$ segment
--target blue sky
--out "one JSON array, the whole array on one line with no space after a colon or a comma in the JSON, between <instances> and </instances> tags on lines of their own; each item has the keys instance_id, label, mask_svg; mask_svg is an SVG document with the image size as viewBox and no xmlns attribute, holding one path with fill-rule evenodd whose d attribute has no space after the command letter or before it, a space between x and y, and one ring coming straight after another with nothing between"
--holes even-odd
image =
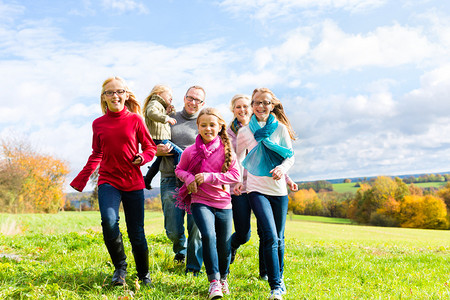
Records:
<instances>
[{"instance_id":1,"label":"blue sky","mask_svg":"<svg viewBox=\"0 0 450 300\"><path fill-rule=\"evenodd\" d=\"M91 151L91 123L100 114L99 94L102 81L114 74L125 78L141 102L156 83L168 84L174 89L174 106L181 108L183 94L190 85L203 85L207 93L207 105L220 108L228 122L232 120L228 102L236 92L249 94L257 87L270 87L281 100L298 136L298 140L294 143L296 162L289 174L297 181L381 175L391 175L450 171L450 52L450 2L435 0L396 1L392 0L265 0L169 1L112 0L52 1L30 0L24 1L0 0L0 76L3 94L0 101L0 136L22 135L40 150L68 161L71 171L69 182L84 165Z\"/></svg>"}]
</instances>

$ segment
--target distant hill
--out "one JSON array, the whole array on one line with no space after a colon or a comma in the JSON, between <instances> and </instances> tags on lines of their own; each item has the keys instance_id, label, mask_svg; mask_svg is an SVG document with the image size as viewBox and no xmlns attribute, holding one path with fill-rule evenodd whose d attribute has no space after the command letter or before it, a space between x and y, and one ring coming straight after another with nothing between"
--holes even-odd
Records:
<instances>
[{"instance_id":1,"label":"distant hill","mask_svg":"<svg viewBox=\"0 0 450 300\"><path fill-rule=\"evenodd\" d=\"M375 178L379 176L383 176L384 175L379 175L377 176L370 176L366 177L362 176L360 177L350 177L334 179L323 179L323 181L326 181L332 184L343 183L345 179L351 179L352 182L359 182L364 180L364 179L368 181L369 180L373 178ZM433 173L412 174L400 175L387 175L385 176L393 177L397 177L403 179L403 178L414 177L418 177L431 174L439 174L441 175L450 174L450 170L449 172ZM320 180L313 180L311 181L295 181L298 183L304 183L318 181L322 181Z\"/></svg>"}]
</instances>

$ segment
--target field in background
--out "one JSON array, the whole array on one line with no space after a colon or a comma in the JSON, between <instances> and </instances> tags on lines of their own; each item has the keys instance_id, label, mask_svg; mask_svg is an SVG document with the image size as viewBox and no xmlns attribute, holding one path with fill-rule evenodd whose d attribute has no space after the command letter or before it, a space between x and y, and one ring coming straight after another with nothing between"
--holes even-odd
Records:
<instances>
[{"instance_id":1,"label":"field in background","mask_svg":"<svg viewBox=\"0 0 450 300\"><path fill-rule=\"evenodd\" d=\"M355 193L359 187L355 187L356 182L353 182L349 183L334 183L332 184L334 192L344 193L348 192ZM426 182L422 183L415 183L413 184L421 188L428 188L433 187L438 189L443 187L448 183L446 182Z\"/></svg>"},{"instance_id":2,"label":"field in background","mask_svg":"<svg viewBox=\"0 0 450 300\"><path fill-rule=\"evenodd\" d=\"M184 266L174 264L171 246L164 233L162 214L146 212L145 226L151 255L150 266L155 288L150 290L137 289L134 282L135 272L130 245L125 237L129 266L128 286L124 288L108 286L113 269L103 243L98 212L67 212L54 215L0 215L0 298L6 299L207 299L208 283L204 274L197 278L184 275ZM284 299L449 299L450 243L450 231L391 228L349 225L348 220L299 216L288 216L286 227L285 276L288 293ZM265 299L269 293L268 283L258 279L258 267L257 256L258 242L257 235L253 232L251 241L239 249L236 261L232 266L229 277L231 292L225 299Z\"/></svg>"}]
</instances>

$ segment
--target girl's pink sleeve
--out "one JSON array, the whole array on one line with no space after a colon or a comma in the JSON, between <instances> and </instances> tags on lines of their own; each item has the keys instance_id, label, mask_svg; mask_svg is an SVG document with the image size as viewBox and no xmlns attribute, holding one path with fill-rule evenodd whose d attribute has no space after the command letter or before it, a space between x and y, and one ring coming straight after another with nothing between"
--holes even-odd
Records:
<instances>
[{"instance_id":1,"label":"girl's pink sleeve","mask_svg":"<svg viewBox=\"0 0 450 300\"><path fill-rule=\"evenodd\" d=\"M227 172L223 173L222 172L214 173L210 173L206 172L202 174L204 174L204 182L209 183L214 185L223 184L230 184L237 183L241 181L239 169L235 156L233 154L233 158L229 168Z\"/></svg>"},{"instance_id":2,"label":"girl's pink sleeve","mask_svg":"<svg viewBox=\"0 0 450 300\"><path fill-rule=\"evenodd\" d=\"M90 155L86 164L82 170L74 179L69 185L79 192L82 192L88 182L91 175L95 171L102 159L102 155L103 155L99 140L97 135L94 130L92 145L92 154Z\"/></svg>"},{"instance_id":3,"label":"girl's pink sleeve","mask_svg":"<svg viewBox=\"0 0 450 300\"><path fill-rule=\"evenodd\" d=\"M194 175L187 171L191 157L191 147L187 147L183 152L180 158L180 161L177 166L175 170L175 173L177 177L187 185L188 185L194 181L195 181L195 175Z\"/></svg>"}]
</instances>

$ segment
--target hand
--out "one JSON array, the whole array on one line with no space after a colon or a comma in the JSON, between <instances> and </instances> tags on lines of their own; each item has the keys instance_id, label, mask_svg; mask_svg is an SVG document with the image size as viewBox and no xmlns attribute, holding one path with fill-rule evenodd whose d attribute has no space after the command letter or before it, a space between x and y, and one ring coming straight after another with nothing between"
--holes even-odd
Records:
<instances>
[{"instance_id":1,"label":"hand","mask_svg":"<svg viewBox=\"0 0 450 300\"><path fill-rule=\"evenodd\" d=\"M274 180L280 180L283 175L284 175L280 168L278 167L276 167L269 172L272 173L272 176Z\"/></svg>"},{"instance_id":2,"label":"hand","mask_svg":"<svg viewBox=\"0 0 450 300\"><path fill-rule=\"evenodd\" d=\"M197 184L197 186L202 184L203 182L204 184L204 177L203 173L199 173L195 175L195 181Z\"/></svg>"},{"instance_id":3,"label":"hand","mask_svg":"<svg viewBox=\"0 0 450 300\"><path fill-rule=\"evenodd\" d=\"M187 188L190 194L191 193L196 193L197 191L197 185L196 181L194 181L188 185Z\"/></svg>"},{"instance_id":4,"label":"hand","mask_svg":"<svg viewBox=\"0 0 450 300\"><path fill-rule=\"evenodd\" d=\"M297 192L298 190L298 186L295 182L291 181L290 181L286 184L288 184L289 188L292 192Z\"/></svg>"},{"instance_id":5,"label":"hand","mask_svg":"<svg viewBox=\"0 0 450 300\"><path fill-rule=\"evenodd\" d=\"M240 183L240 182L236 184L233 189L233 194L238 196L242 194L243 183Z\"/></svg>"},{"instance_id":6,"label":"hand","mask_svg":"<svg viewBox=\"0 0 450 300\"><path fill-rule=\"evenodd\" d=\"M143 158L138 154L136 154L132 162L132 164L136 165L140 165L143 161Z\"/></svg>"},{"instance_id":7,"label":"hand","mask_svg":"<svg viewBox=\"0 0 450 300\"><path fill-rule=\"evenodd\" d=\"M158 143L157 148L156 156L171 156L174 154L170 154L170 152L173 148L174 147L169 144L159 144Z\"/></svg>"},{"instance_id":8,"label":"hand","mask_svg":"<svg viewBox=\"0 0 450 300\"><path fill-rule=\"evenodd\" d=\"M170 125L175 125L177 123L176 119L172 118L170 118L169 117L168 122Z\"/></svg>"}]
</instances>

